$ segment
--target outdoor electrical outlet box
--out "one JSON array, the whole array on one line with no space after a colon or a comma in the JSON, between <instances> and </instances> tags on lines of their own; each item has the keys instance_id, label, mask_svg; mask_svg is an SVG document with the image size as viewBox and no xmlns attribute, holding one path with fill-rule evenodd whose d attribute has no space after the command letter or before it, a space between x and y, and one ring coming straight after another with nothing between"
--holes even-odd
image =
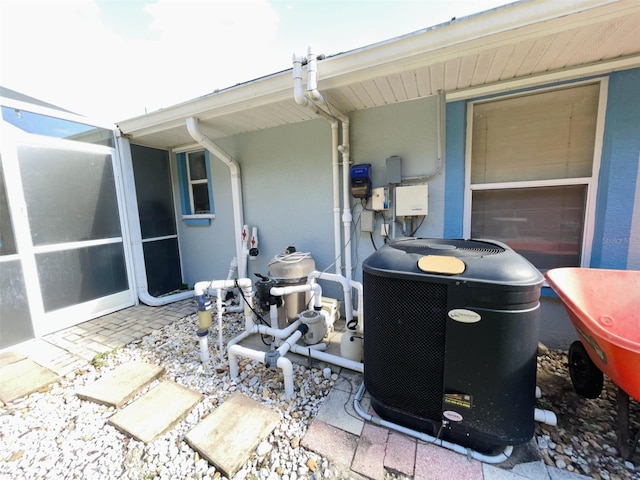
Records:
<instances>
[{"instance_id":1,"label":"outdoor electrical outlet box","mask_svg":"<svg viewBox=\"0 0 640 480\"><path fill-rule=\"evenodd\" d=\"M428 187L427 183L422 185L398 186L395 191L396 216L423 216L428 214Z\"/></svg>"},{"instance_id":2,"label":"outdoor electrical outlet box","mask_svg":"<svg viewBox=\"0 0 640 480\"><path fill-rule=\"evenodd\" d=\"M362 210L360 217L360 228L361 232L373 232L374 228L374 211L370 210Z\"/></svg>"},{"instance_id":3,"label":"outdoor electrical outlet box","mask_svg":"<svg viewBox=\"0 0 640 480\"><path fill-rule=\"evenodd\" d=\"M373 189L372 194L372 209L375 211L379 211L388 210L389 206L389 191L388 187L381 187Z\"/></svg>"}]
</instances>

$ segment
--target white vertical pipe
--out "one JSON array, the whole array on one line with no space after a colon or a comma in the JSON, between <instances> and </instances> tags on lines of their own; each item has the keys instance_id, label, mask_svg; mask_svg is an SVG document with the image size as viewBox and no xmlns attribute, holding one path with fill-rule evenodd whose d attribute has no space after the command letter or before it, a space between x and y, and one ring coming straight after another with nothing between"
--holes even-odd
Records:
<instances>
[{"instance_id":1,"label":"white vertical pipe","mask_svg":"<svg viewBox=\"0 0 640 480\"><path fill-rule=\"evenodd\" d=\"M338 148L339 144L338 131L338 122L334 119L331 123L332 147L332 178L333 200L333 217L334 239L335 271L339 276L342 272L342 250L341 243L340 220L340 194L339 187L340 183L339 172L339 155Z\"/></svg>"},{"instance_id":2,"label":"white vertical pipe","mask_svg":"<svg viewBox=\"0 0 640 480\"><path fill-rule=\"evenodd\" d=\"M231 178L232 204L234 221L234 235L236 251L236 256L238 260L238 277L247 277L247 269L246 258L243 259L242 241L239 237L239 232L241 232L244 224L241 178L240 166L231 156L207 137L200 131L197 118L193 117L189 117L186 121L187 130L193 139L204 148L229 167Z\"/></svg>"},{"instance_id":3,"label":"white vertical pipe","mask_svg":"<svg viewBox=\"0 0 640 480\"><path fill-rule=\"evenodd\" d=\"M218 355L221 361L223 361L223 347L222 320L225 310L222 299L223 292L224 290L220 288L217 289L216 306L217 310L218 330Z\"/></svg>"},{"instance_id":4,"label":"white vertical pipe","mask_svg":"<svg viewBox=\"0 0 640 480\"><path fill-rule=\"evenodd\" d=\"M331 132L332 144L331 148L332 158L332 177L333 199L333 214L335 271L338 275L342 273L342 254L340 222L340 187L339 164L339 155L338 148L339 144L338 129L338 120L308 100L303 91L302 64L304 57L298 57L294 52L292 57L293 63L294 99L298 105L309 108L329 122L331 126Z\"/></svg>"}]
</instances>

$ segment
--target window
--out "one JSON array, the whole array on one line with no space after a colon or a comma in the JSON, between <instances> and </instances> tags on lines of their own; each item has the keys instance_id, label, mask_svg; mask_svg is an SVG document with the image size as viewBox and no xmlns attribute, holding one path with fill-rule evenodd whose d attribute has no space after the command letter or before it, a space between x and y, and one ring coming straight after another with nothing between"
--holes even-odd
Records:
<instances>
[{"instance_id":1,"label":"window","mask_svg":"<svg viewBox=\"0 0 640 480\"><path fill-rule=\"evenodd\" d=\"M210 165L208 152L204 151L189 152L177 154L178 167L183 219L187 225L209 225L211 218L214 218L214 211L213 196Z\"/></svg>"},{"instance_id":2,"label":"window","mask_svg":"<svg viewBox=\"0 0 640 480\"><path fill-rule=\"evenodd\" d=\"M472 238L492 238L506 243L524 256L542 271L563 266L581 266L591 243L585 240L591 224L588 213L591 200L595 194L596 148L599 133L598 122L601 82L471 104L469 115L471 120L468 191L470 204L466 225Z\"/></svg>"}]
</instances>

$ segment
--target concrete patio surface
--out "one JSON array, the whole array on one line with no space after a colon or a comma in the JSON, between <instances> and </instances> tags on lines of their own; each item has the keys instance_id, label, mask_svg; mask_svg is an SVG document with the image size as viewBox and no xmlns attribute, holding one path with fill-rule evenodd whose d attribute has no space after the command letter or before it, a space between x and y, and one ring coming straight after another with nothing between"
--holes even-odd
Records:
<instances>
[{"instance_id":1,"label":"concrete patio surface","mask_svg":"<svg viewBox=\"0 0 640 480\"><path fill-rule=\"evenodd\" d=\"M512 458L503 464L495 465L484 464L465 456L364 421L353 409L353 399L362 382L362 375L343 369L303 439L301 445L325 457L344 468L348 478L359 479L363 478L380 479L386 469L416 480L460 480L464 479L481 480L587 480L591 478L546 465L541 459L534 441L515 449ZM2 353L16 360L24 356L58 375L64 375L83 367L98 355L125 345L177 320L195 312L195 301L189 299L162 307L136 306L101 317L20 345ZM360 405L363 410L371 412L366 393ZM304 358L303 363L308 364L310 359Z\"/></svg>"}]
</instances>

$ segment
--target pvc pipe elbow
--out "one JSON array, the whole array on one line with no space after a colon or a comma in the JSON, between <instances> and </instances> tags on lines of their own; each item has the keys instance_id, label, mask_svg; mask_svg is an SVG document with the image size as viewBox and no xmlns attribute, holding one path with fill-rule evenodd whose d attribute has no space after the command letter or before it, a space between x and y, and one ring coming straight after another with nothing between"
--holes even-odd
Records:
<instances>
[{"instance_id":1,"label":"pvc pipe elbow","mask_svg":"<svg viewBox=\"0 0 640 480\"><path fill-rule=\"evenodd\" d=\"M534 420L538 422L544 423L551 426L557 426L557 417L554 412L547 410L543 409L535 408L534 413Z\"/></svg>"}]
</instances>

